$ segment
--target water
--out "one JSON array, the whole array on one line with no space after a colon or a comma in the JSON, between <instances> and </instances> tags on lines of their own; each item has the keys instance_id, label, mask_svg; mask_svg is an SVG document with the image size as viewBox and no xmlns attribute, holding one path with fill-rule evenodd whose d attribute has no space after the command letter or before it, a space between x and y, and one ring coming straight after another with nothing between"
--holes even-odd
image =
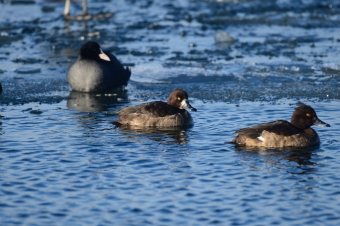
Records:
<instances>
[{"instance_id":1,"label":"water","mask_svg":"<svg viewBox=\"0 0 340 226\"><path fill-rule=\"evenodd\" d=\"M336 225L340 224L339 161L339 74L339 25L340 6L337 1L250 1L89 1L90 13L113 12L114 18L84 22L67 22L62 19L63 2L38 0L31 4L0 2L0 80L4 90L0 98L0 225L251 225ZM301 101L314 107L320 119L330 124L329 128L316 127L322 143L318 147L298 149L264 149L236 148L227 142L233 139L235 130L258 123L279 119L289 120L295 106ZM117 90L98 95L75 93L70 91L65 75L67 68L76 57L78 49L84 40L97 40L104 49L110 49L124 64L132 67L131 81L125 90ZM194 127L175 130L157 130L153 129L121 130L110 123L117 118L116 111L123 107L155 100L165 100L175 87L186 89L192 104L199 111L191 113L195 122ZM214 36L220 29L237 40L233 43L215 43ZM72 3L73 15L81 11L80 3Z\"/></svg>"}]
</instances>

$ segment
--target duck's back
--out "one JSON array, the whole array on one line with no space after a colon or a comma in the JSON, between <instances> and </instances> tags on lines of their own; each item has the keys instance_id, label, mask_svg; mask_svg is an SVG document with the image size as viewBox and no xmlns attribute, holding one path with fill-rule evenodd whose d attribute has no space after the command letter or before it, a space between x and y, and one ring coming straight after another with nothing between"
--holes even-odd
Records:
<instances>
[{"instance_id":1,"label":"duck's back","mask_svg":"<svg viewBox=\"0 0 340 226\"><path fill-rule=\"evenodd\" d=\"M168 127L189 125L194 124L191 115L185 110L176 108L164 102L160 101L156 101L148 103L124 108L118 111L119 117L116 121L115 124L134 126L164 127Z\"/></svg>"},{"instance_id":2,"label":"duck's back","mask_svg":"<svg viewBox=\"0 0 340 226\"><path fill-rule=\"evenodd\" d=\"M261 135L262 131L267 131L272 132L279 135L289 136L303 131L294 126L289 122L284 120L278 120L276 121L270 122L254 126L241 129L235 132L239 135L245 136L250 138L255 139Z\"/></svg>"},{"instance_id":3,"label":"duck's back","mask_svg":"<svg viewBox=\"0 0 340 226\"><path fill-rule=\"evenodd\" d=\"M245 146L251 146L274 147L289 147L287 146L304 147L319 144L319 138L317 134L313 129L309 128L305 130L302 130L296 127L289 122L284 120L276 120L278 121L271 122L250 127L239 130L235 132L239 135L234 139L230 142L240 145Z\"/></svg>"}]
</instances>

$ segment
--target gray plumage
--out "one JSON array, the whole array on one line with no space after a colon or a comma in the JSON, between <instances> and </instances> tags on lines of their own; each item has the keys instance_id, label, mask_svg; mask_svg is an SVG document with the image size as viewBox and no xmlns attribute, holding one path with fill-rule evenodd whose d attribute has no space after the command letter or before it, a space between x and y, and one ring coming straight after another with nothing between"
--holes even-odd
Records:
<instances>
[{"instance_id":1,"label":"gray plumage","mask_svg":"<svg viewBox=\"0 0 340 226\"><path fill-rule=\"evenodd\" d=\"M103 52L100 48L99 44L95 42L86 42L81 48L80 53L78 57L74 63L70 66L67 72L67 78L72 90L83 92L102 92L107 90L121 87L126 86L131 75L131 71L128 67L124 68L122 64L118 60L115 56L107 52Z\"/></svg>"}]
</instances>

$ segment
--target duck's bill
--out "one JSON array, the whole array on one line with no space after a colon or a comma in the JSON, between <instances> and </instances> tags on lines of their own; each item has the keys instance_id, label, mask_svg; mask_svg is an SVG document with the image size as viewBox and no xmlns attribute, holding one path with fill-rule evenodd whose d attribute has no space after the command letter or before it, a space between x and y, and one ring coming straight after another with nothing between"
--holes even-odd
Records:
<instances>
[{"instance_id":1,"label":"duck's bill","mask_svg":"<svg viewBox=\"0 0 340 226\"><path fill-rule=\"evenodd\" d=\"M315 122L314 121L314 125L315 125L323 127L330 127L330 125L324 122L317 118Z\"/></svg>"},{"instance_id":2,"label":"duck's bill","mask_svg":"<svg viewBox=\"0 0 340 226\"><path fill-rule=\"evenodd\" d=\"M106 61L110 61L110 59L101 49L101 54L100 52L99 56L101 59Z\"/></svg>"},{"instance_id":3,"label":"duck's bill","mask_svg":"<svg viewBox=\"0 0 340 226\"><path fill-rule=\"evenodd\" d=\"M184 99L181 104L181 108L184 109L182 108L192 111L196 111L198 110L190 105L188 100Z\"/></svg>"}]
</instances>

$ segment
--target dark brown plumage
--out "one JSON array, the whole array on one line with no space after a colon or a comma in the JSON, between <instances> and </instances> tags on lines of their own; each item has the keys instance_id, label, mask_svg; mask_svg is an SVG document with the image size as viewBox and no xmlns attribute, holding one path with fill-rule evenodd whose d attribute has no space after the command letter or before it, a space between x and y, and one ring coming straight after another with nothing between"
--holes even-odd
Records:
<instances>
[{"instance_id":1,"label":"dark brown plumage","mask_svg":"<svg viewBox=\"0 0 340 226\"><path fill-rule=\"evenodd\" d=\"M196 111L189 103L188 98L188 94L184 90L180 89L175 89L171 94L169 98L167 103L160 101L156 101L135 106L126 107L118 111L119 117L116 121L112 122L118 126L123 125L130 126L153 127L169 127L190 125L194 124L191 115L185 109Z\"/></svg>"},{"instance_id":2,"label":"dark brown plumage","mask_svg":"<svg viewBox=\"0 0 340 226\"><path fill-rule=\"evenodd\" d=\"M316 113L313 108L307 105L302 104L302 105L296 108L293 114L291 119L291 123L287 121L283 120L279 120L254 126L246 128L241 129L235 132L238 136L230 142L237 145L244 146L274 147L286 147L290 146L301 147L316 145L320 143L319 137L315 130L309 127L313 125L317 125L330 127L329 125L323 122L317 117Z\"/></svg>"}]
</instances>

